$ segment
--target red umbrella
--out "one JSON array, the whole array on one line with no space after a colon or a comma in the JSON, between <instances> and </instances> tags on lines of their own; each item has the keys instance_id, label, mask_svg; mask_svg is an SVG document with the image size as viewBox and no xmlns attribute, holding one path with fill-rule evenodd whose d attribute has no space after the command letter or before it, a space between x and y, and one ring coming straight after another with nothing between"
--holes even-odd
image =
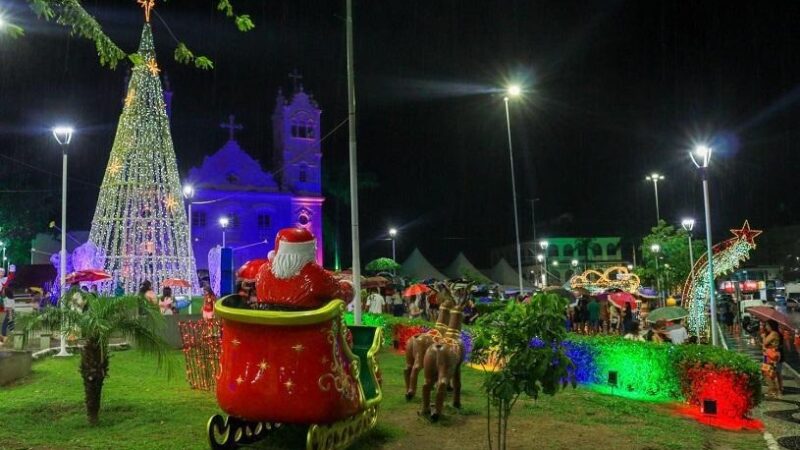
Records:
<instances>
[{"instance_id":1,"label":"red umbrella","mask_svg":"<svg viewBox=\"0 0 800 450\"><path fill-rule=\"evenodd\" d=\"M254 281L261 268L268 260L266 259L255 259L246 262L238 269L237 274L237 278L248 281Z\"/></svg>"},{"instance_id":2,"label":"red umbrella","mask_svg":"<svg viewBox=\"0 0 800 450\"><path fill-rule=\"evenodd\" d=\"M191 286L188 280L177 278L171 278L163 281L162 286L168 287L172 287L187 288Z\"/></svg>"},{"instance_id":3,"label":"red umbrella","mask_svg":"<svg viewBox=\"0 0 800 450\"><path fill-rule=\"evenodd\" d=\"M768 306L757 306L746 308L746 311L761 320L775 320L781 326L790 330L794 330L795 328L790 317Z\"/></svg>"},{"instance_id":4,"label":"red umbrella","mask_svg":"<svg viewBox=\"0 0 800 450\"><path fill-rule=\"evenodd\" d=\"M403 296L406 297L411 297L425 293L431 291L429 287L423 284L418 284L412 285L404 291Z\"/></svg>"},{"instance_id":5,"label":"red umbrella","mask_svg":"<svg viewBox=\"0 0 800 450\"><path fill-rule=\"evenodd\" d=\"M617 307L621 309L625 309L625 304L630 304L632 310L636 310L637 306L636 299L630 293L624 292L615 292L608 295L608 299Z\"/></svg>"},{"instance_id":6,"label":"red umbrella","mask_svg":"<svg viewBox=\"0 0 800 450\"><path fill-rule=\"evenodd\" d=\"M88 269L86 270L82 270L71 273L66 276L66 282L69 284L85 282L96 282L111 279L112 277L111 275L103 270L99 269Z\"/></svg>"}]
</instances>

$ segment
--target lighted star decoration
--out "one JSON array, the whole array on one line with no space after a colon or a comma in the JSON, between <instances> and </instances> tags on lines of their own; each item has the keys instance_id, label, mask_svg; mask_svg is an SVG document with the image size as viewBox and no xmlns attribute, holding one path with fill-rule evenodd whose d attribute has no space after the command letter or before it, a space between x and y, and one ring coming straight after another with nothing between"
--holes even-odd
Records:
<instances>
[{"instance_id":1,"label":"lighted star decoration","mask_svg":"<svg viewBox=\"0 0 800 450\"><path fill-rule=\"evenodd\" d=\"M764 232L761 230L755 230L751 229L748 219L747 221L746 219L741 229L730 229L731 233L739 239L743 239L750 245L754 248L756 247L754 240L757 236L761 235Z\"/></svg>"},{"instance_id":2,"label":"lighted star decoration","mask_svg":"<svg viewBox=\"0 0 800 450\"><path fill-rule=\"evenodd\" d=\"M328 357L327 356L323 356L320 360L320 362L324 365L328 363L329 361Z\"/></svg>"},{"instance_id":3,"label":"lighted star decoration","mask_svg":"<svg viewBox=\"0 0 800 450\"><path fill-rule=\"evenodd\" d=\"M153 76L157 76L160 71L160 70L154 57L147 61L147 67Z\"/></svg>"},{"instance_id":4,"label":"lighted star decoration","mask_svg":"<svg viewBox=\"0 0 800 450\"><path fill-rule=\"evenodd\" d=\"M294 386L295 385L291 379L288 379L284 384L285 388L286 386L287 391L291 392Z\"/></svg>"},{"instance_id":5,"label":"lighted star decoration","mask_svg":"<svg viewBox=\"0 0 800 450\"><path fill-rule=\"evenodd\" d=\"M132 104L135 98L135 94L136 92L134 88L129 88L128 92L124 101L126 107L130 107Z\"/></svg>"},{"instance_id":6,"label":"lighted star decoration","mask_svg":"<svg viewBox=\"0 0 800 450\"><path fill-rule=\"evenodd\" d=\"M154 8L155 4L155 0L137 0L137 3L144 9L146 22L150 23L150 13L153 8Z\"/></svg>"},{"instance_id":7,"label":"lighted star decoration","mask_svg":"<svg viewBox=\"0 0 800 450\"><path fill-rule=\"evenodd\" d=\"M233 346L237 346L240 345L241 342L238 339L234 338L231 342Z\"/></svg>"},{"instance_id":8,"label":"lighted star decoration","mask_svg":"<svg viewBox=\"0 0 800 450\"><path fill-rule=\"evenodd\" d=\"M240 376L236 379L236 383L238 384L242 384L244 381L244 379Z\"/></svg>"},{"instance_id":9,"label":"lighted star decoration","mask_svg":"<svg viewBox=\"0 0 800 450\"><path fill-rule=\"evenodd\" d=\"M177 206L179 204L178 203L174 196L170 194L166 197L165 202L165 206L168 212L173 212Z\"/></svg>"},{"instance_id":10,"label":"lighted star decoration","mask_svg":"<svg viewBox=\"0 0 800 450\"><path fill-rule=\"evenodd\" d=\"M261 370L265 370L269 368L269 365L267 361L266 360L262 360L258 365Z\"/></svg>"},{"instance_id":11,"label":"lighted star decoration","mask_svg":"<svg viewBox=\"0 0 800 450\"><path fill-rule=\"evenodd\" d=\"M706 337L710 331L707 307L710 297L710 290L715 289L714 284L709 282L708 271L708 254L703 254L695 263L684 285L682 293L683 301L683 307L689 311L687 326L691 333ZM750 252L756 248L755 239L763 231L751 229L749 221L745 221L741 229L730 229L733 237L714 245L711 250L713 273L713 277L716 278L732 272L748 259Z\"/></svg>"},{"instance_id":12,"label":"lighted star decoration","mask_svg":"<svg viewBox=\"0 0 800 450\"><path fill-rule=\"evenodd\" d=\"M107 169L108 173L112 175L115 175L121 170L122 166L118 159L115 158L110 161L108 166Z\"/></svg>"},{"instance_id":13,"label":"lighted star decoration","mask_svg":"<svg viewBox=\"0 0 800 450\"><path fill-rule=\"evenodd\" d=\"M297 344L293 346L292 349L299 353L300 353L304 350L304 346L301 344Z\"/></svg>"}]
</instances>

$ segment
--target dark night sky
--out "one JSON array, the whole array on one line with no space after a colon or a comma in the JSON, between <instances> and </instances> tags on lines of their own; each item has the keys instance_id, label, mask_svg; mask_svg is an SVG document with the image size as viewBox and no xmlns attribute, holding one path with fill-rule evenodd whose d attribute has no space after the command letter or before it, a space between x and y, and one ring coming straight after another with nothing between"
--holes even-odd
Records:
<instances>
[{"instance_id":1,"label":"dark night sky","mask_svg":"<svg viewBox=\"0 0 800 450\"><path fill-rule=\"evenodd\" d=\"M355 1L359 158L360 170L375 173L380 186L360 193L364 260L390 252L384 233L390 224L400 228L399 255L401 260L417 245L435 262L445 263L461 248L480 265L488 263L488 248L513 241L513 219L503 104L493 89L511 79L524 81L529 90L525 103L511 105L519 197L537 198L538 235L621 235L634 240L654 223L653 191L644 174L656 169L668 177L659 187L662 218L675 222L688 213L700 218L703 210L701 184L685 151L696 137L710 138L715 148L711 185L714 229L719 237L748 217L754 227L765 228L799 222L800 203L793 189L800 160L796 150L800 65L797 25L800 21L800 4L795 2L575 1ZM245 126L239 142L267 167L271 157L271 116L277 87L290 85L285 75L296 67L323 108L324 133L346 118L346 74L344 38L344 1L235 1L235 7L252 15L257 29L242 34L207 1L159 3L157 10L174 33L196 53L209 55L217 67L208 73L172 61L173 40L157 17L153 23L160 66L169 73L174 93L173 138L182 174L224 143L226 134L216 126L232 112ZM3 186L47 191L9 194L30 197L31 202L52 202L54 218L59 207L60 179L40 171L60 173L60 158L45 128L62 118L71 117L81 132L75 137L71 167L70 228L88 229L120 110L125 67L113 71L99 67L92 43L68 36L66 29L37 20L21 0L0 5L26 32L24 39L0 39L0 154L33 164L39 171L7 159L0 159ZM127 52L136 49L142 21L141 10L131 1L84 1L115 41ZM347 132L344 126L323 144L325 169L347 164ZM523 239L531 236L530 203L522 201L520 213ZM349 211L342 204L343 236L347 236Z\"/></svg>"}]
</instances>

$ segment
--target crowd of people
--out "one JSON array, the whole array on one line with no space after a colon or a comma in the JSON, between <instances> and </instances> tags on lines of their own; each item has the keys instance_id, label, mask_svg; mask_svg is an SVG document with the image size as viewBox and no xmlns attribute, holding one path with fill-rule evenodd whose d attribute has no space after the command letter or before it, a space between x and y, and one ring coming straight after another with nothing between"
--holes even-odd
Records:
<instances>
[{"instance_id":1,"label":"crowd of people","mask_svg":"<svg viewBox=\"0 0 800 450\"><path fill-rule=\"evenodd\" d=\"M438 314L439 306L439 294L435 288L426 292L411 296L403 296L399 289L389 287L384 289L376 288L362 290L361 300L362 304L361 310L373 314L390 314L396 317L404 317L412 319L435 320ZM474 322L479 314L475 305L475 300L470 295L463 305L464 323L469 324ZM354 307L352 302L347 308L352 311Z\"/></svg>"}]
</instances>

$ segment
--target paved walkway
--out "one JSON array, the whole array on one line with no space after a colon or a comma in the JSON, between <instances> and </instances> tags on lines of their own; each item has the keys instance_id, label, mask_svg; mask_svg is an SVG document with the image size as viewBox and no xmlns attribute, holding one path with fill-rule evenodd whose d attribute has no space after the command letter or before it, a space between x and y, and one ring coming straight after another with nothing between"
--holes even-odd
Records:
<instances>
[{"instance_id":1,"label":"paved walkway","mask_svg":"<svg viewBox=\"0 0 800 450\"><path fill-rule=\"evenodd\" d=\"M800 374L791 366L784 364L783 374L784 378L784 390L782 398L778 400L765 399L754 412L754 417L764 422L767 441L771 449L779 449L800 450ZM748 336L735 336L726 331L725 339L730 349L749 355L758 362L762 360L760 345L752 338ZM764 393L768 387L764 385Z\"/></svg>"}]
</instances>

